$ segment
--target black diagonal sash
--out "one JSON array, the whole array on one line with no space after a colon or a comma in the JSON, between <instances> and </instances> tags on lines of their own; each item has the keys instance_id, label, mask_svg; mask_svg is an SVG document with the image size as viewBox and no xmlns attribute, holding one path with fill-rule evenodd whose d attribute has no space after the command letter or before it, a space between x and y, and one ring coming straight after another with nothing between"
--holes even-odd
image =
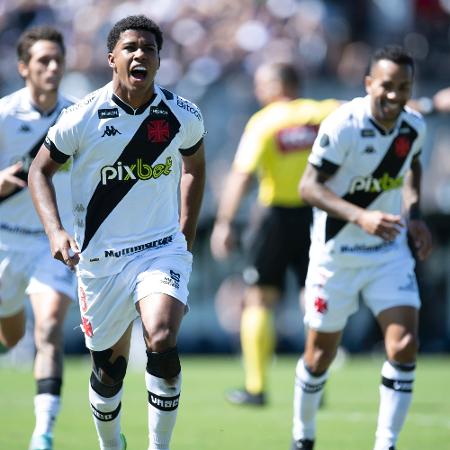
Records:
<instances>
[{"instance_id":1,"label":"black diagonal sash","mask_svg":"<svg viewBox=\"0 0 450 450\"><path fill-rule=\"evenodd\" d=\"M408 131L396 136L386 153L383 159L372 174L373 179L379 178L386 173L391 177L397 177L403 166L409 154L418 135L417 131L407 123L403 121L399 129L403 130L408 129ZM352 193L348 193L343 196L343 199L363 208L367 208L382 192L374 192L359 191ZM328 216L326 221L325 242L335 237L338 232L348 223L345 221Z\"/></svg>"},{"instance_id":2,"label":"black diagonal sash","mask_svg":"<svg viewBox=\"0 0 450 450\"><path fill-rule=\"evenodd\" d=\"M136 163L137 159L141 159L143 163L151 166L170 144L173 139L180 129L180 123L172 112L165 103L161 102L158 106L158 110L164 110L168 113L163 115L164 119L164 123L168 125L169 129L168 135L152 137L149 133L149 127L155 118L153 114L147 116L114 164L116 167L120 161L122 166L131 166ZM135 179L120 180L116 179L108 180L107 184L103 184L101 179L90 200L86 210L85 231L84 239L81 251L85 249L102 224L131 189L139 180ZM160 118L161 114L157 116Z\"/></svg>"},{"instance_id":3,"label":"black diagonal sash","mask_svg":"<svg viewBox=\"0 0 450 450\"><path fill-rule=\"evenodd\" d=\"M33 147L21 158L21 162L24 164L21 170L14 175L27 183L29 168L33 160L36 156L40 148L44 142L47 132L44 135L40 137ZM0 196L0 204L4 201L18 193L24 189L24 187L16 186L13 191L8 194L4 196ZM56 119L49 127L53 126L56 121Z\"/></svg>"}]
</instances>

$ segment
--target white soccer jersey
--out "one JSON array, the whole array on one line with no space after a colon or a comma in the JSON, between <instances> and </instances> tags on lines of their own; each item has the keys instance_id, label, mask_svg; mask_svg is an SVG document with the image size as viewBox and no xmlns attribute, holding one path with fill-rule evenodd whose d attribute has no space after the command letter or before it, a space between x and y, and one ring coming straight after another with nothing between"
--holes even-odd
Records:
<instances>
[{"instance_id":1,"label":"white soccer jersey","mask_svg":"<svg viewBox=\"0 0 450 450\"><path fill-rule=\"evenodd\" d=\"M205 134L202 116L198 108L190 102L155 85L155 96L146 104L135 110L125 103L113 93L112 82L66 110L55 126L49 130L45 143L55 161L64 162L69 156L73 156L72 184L75 238L81 250L81 258L78 268L81 277L99 277L118 273L131 257L144 250L165 245L173 241L180 228L179 221L178 189L181 173L182 155L189 155L197 151Z\"/></svg>"},{"instance_id":2,"label":"white soccer jersey","mask_svg":"<svg viewBox=\"0 0 450 450\"><path fill-rule=\"evenodd\" d=\"M309 160L312 165L333 176L326 182L326 186L339 196L348 201L370 210L379 210L394 214L402 214L402 189L405 175L410 168L412 160L418 156L423 144L426 125L421 115L407 108L400 115L394 128L388 134L375 123L370 110L370 100L367 95L343 105L333 113L322 123ZM342 266L351 267L358 267L381 263L395 258L400 252L408 254L406 225L394 242L388 242L379 237L370 235L357 226L329 216L325 211L315 208L311 239L310 258L324 263L335 262Z\"/></svg>"},{"instance_id":3,"label":"white soccer jersey","mask_svg":"<svg viewBox=\"0 0 450 450\"><path fill-rule=\"evenodd\" d=\"M30 92L26 87L0 100L0 170L4 169L19 161L23 162L23 170L17 175L26 181L29 167L43 142L49 127L55 123L63 108L70 106L73 102L59 95L55 109L48 114L44 114L35 108L32 102ZM16 189L16 190L8 196L0 197L0 248L5 250L26 251L37 246L49 246L41 223L33 205L29 189ZM70 198L69 181L67 172L60 171L55 176L54 181L58 188L58 203L63 216L70 212L69 203Z\"/></svg>"}]
</instances>

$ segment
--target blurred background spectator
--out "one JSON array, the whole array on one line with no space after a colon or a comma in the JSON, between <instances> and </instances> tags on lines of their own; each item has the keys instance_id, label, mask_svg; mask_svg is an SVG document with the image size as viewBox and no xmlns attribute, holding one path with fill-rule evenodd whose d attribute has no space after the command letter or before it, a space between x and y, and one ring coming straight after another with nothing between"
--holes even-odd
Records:
<instances>
[{"instance_id":1,"label":"blurred background spectator","mask_svg":"<svg viewBox=\"0 0 450 450\"><path fill-rule=\"evenodd\" d=\"M195 101L202 109L207 127L208 183L196 248L197 257L190 287L190 300L193 310L184 323L180 344L187 351L229 351L238 348L237 335L242 288L237 277L243 264L240 253L226 263L214 263L209 253L208 242L217 201L244 125L257 106L252 90L252 75L259 63L271 61L291 61L298 65L306 81L302 90L305 97L346 99L364 94L363 79L371 52L375 48L388 43L403 44L417 61L416 97L431 96L438 90L448 85L450 78L450 0L444 0L231 0L15 0L0 0L0 97L22 86L16 72L15 41L26 27L44 24L56 25L64 34L67 46L67 71L61 91L79 98L106 83L111 78L104 47L108 30L119 19L130 14L145 14L156 20L163 29L164 39L158 83ZM434 233L435 250L430 261L418 267L423 292L422 349L432 351L450 350L450 171L448 115L428 115L429 137L423 153L424 174L424 208ZM280 350L299 351L303 344L301 318L296 301L297 295L294 286L286 295L285 303L278 317L277 327L280 334ZM356 351L372 348L380 336L364 310L350 322L344 342L349 350ZM74 333L74 338L67 343L68 351L77 351L83 348L81 333ZM72 328L79 322L75 309L67 326ZM242 208L241 225L249 218L248 208Z\"/></svg>"}]
</instances>

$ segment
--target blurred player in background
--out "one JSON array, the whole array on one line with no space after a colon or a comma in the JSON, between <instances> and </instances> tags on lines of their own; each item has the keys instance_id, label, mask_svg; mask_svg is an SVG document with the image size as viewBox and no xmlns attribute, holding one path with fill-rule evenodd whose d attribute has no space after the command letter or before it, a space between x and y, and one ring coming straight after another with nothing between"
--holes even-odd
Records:
<instances>
[{"instance_id":1,"label":"blurred player in background","mask_svg":"<svg viewBox=\"0 0 450 450\"><path fill-rule=\"evenodd\" d=\"M35 324L34 334L36 349L34 369L37 391L34 401L36 422L29 450L52 450L53 425L59 411L63 369L63 322L70 304L75 295L75 277L69 269L60 264L52 258L44 231L34 208L27 186L28 169L43 141L48 129L56 120L62 109L70 105L70 101L59 94L58 90L64 71L65 50L62 36L59 31L49 27L27 29L20 37L17 48L19 73L25 82L25 87L0 100L0 343L9 348L15 346L25 333L25 314L24 295L29 295L34 316ZM70 201L69 180L68 173L61 171L55 176L55 183L60 187L59 204L68 205Z\"/></svg>"},{"instance_id":2,"label":"blurred player in background","mask_svg":"<svg viewBox=\"0 0 450 450\"><path fill-rule=\"evenodd\" d=\"M329 113L338 107L339 102L332 100L318 101L298 98L300 86L300 75L293 65L285 63L272 63L261 66L256 72L254 79L255 94L263 108L251 117L241 138L231 171L226 181L220 201L211 239L212 255L219 260L227 257L236 245L236 237L233 227L233 220L255 174L258 179L259 187L258 201L260 208L258 222L252 224L252 237L247 253L248 264L244 272L244 280L247 285L241 322L241 341L245 373L245 389L230 391L227 395L228 400L237 404L264 405L266 401L266 376L268 365L272 358L276 341L273 313L274 308L281 298L288 268L292 269L300 287L304 286L308 260L310 224L312 217L311 209L298 197L297 188L320 123Z\"/></svg>"},{"instance_id":3,"label":"blurred player in background","mask_svg":"<svg viewBox=\"0 0 450 450\"><path fill-rule=\"evenodd\" d=\"M308 330L304 356L297 364L294 402L293 450L313 450L316 435L315 422L321 395L328 376L328 369L335 355L348 317L357 310L359 294L374 314L383 332L387 359L381 370L380 403L375 450L394 450L410 405L416 368L418 313L420 302L414 269L415 263L407 242L408 233L418 260L426 259L431 250L431 235L420 214L420 194L421 164L419 159L425 135L425 123L422 117L405 105L410 98L414 79L414 61L401 47L389 46L375 52L365 81L367 97L357 98L342 106L323 122L309 158L309 163L301 182L301 197L314 207L310 260L305 291L305 320Z\"/></svg>"},{"instance_id":4,"label":"blurred player in background","mask_svg":"<svg viewBox=\"0 0 450 450\"><path fill-rule=\"evenodd\" d=\"M145 16L130 16L114 24L108 35L108 61L113 73L112 81L66 111L49 133L31 168L29 177L33 198L48 236L54 256L70 267L77 267L80 307L86 344L92 355L92 370L89 388L89 398L101 450L122 450L127 447L120 424L123 381L127 370L132 323L140 315L147 352L145 379L148 403L149 450L168 450L177 415L181 386L181 369L177 346L177 334L187 308L188 282L192 265L192 250L204 188L205 168L203 137L205 132L201 113L194 104L155 84L154 79L159 67L163 36L158 25ZM53 195L52 177L60 165L73 156L72 178L79 188L73 191L75 238L62 228Z\"/></svg>"}]
</instances>

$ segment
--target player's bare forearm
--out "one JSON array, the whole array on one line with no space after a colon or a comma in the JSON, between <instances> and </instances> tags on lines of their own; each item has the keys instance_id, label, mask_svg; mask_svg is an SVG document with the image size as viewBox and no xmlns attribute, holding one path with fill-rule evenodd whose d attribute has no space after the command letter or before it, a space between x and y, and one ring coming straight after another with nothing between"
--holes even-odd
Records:
<instances>
[{"instance_id":1,"label":"player's bare forearm","mask_svg":"<svg viewBox=\"0 0 450 450\"><path fill-rule=\"evenodd\" d=\"M52 181L53 175L61 165L51 159L48 151L43 145L30 167L28 178L29 187L33 202L45 230L46 234L50 237L52 233L62 229L61 221L59 216L54 188Z\"/></svg>"},{"instance_id":2,"label":"player's bare forearm","mask_svg":"<svg viewBox=\"0 0 450 450\"><path fill-rule=\"evenodd\" d=\"M203 144L194 155L183 157L183 168L180 186L180 199L181 203L180 214L180 226L181 230L185 236L187 243L188 250L192 250L195 238L198 220L202 202L205 184L205 162L204 149Z\"/></svg>"},{"instance_id":3,"label":"player's bare forearm","mask_svg":"<svg viewBox=\"0 0 450 450\"><path fill-rule=\"evenodd\" d=\"M329 176L313 167L312 165L308 164L299 186L299 192L303 200L309 204L325 211L331 216L356 224L360 215L364 210L358 206L341 198L332 191L324 184Z\"/></svg>"}]
</instances>

